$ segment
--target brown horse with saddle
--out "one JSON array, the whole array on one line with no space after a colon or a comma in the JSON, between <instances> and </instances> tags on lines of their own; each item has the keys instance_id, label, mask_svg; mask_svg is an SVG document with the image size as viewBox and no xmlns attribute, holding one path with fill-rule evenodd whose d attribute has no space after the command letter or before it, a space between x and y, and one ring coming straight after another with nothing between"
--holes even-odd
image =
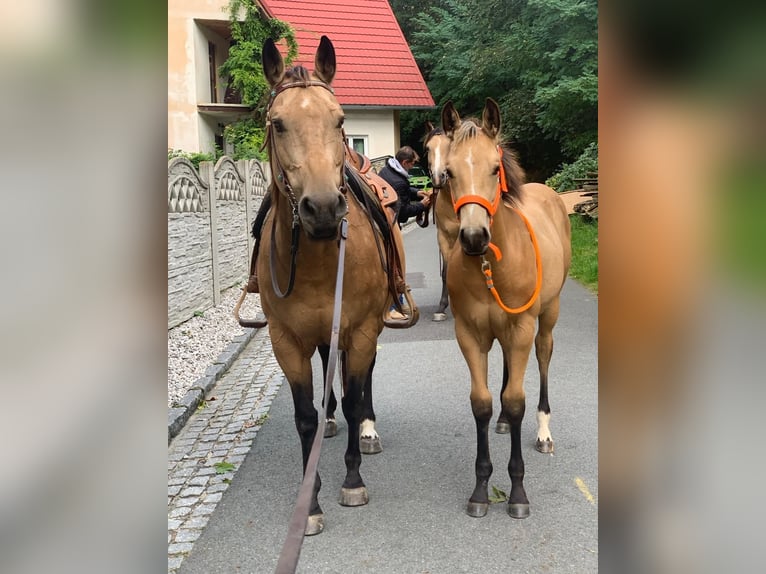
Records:
<instances>
[{"instance_id":1,"label":"brown horse with saddle","mask_svg":"<svg viewBox=\"0 0 766 574\"><path fill-rule=\"evenodd\" d=\"M347 148L343 127L344 115L331 86L336 70L335 50L329 39L323 36L317 49L313 74L300 65L286 70L280 51L270 39L264 45L262 55L264 74L272 89L267 115L267 141L272 177L268 201L256 220L257 239L247 292L258 292L266 319L257 321L239 318L239 303L234 311L241 325L251 327L268 326L274 354L290 385L295 411L295 423L302 444L304 474L319 425L314 399L311 358L318 349L326 372L335 354L330 344L336 342L343 390L341 404L348 427L348 441L345 456L346 476L341 489L340 504L354 507L368 503L367 489L359 471L361 463L360 434L363 448L372 453L381 450L372 412L372 374L385 313L404 294L411 311L405 320L384 322L387 327L404 328L416 323L419 313L404 282L403 240L387 205L396 201L395 193L369 170L368 161ZM317 534L323 530L323 513L317 498L322 483L317 473L304 534ZM333 416L335 398L329 398L328 419Z\"/></svg>"}]
</instances>

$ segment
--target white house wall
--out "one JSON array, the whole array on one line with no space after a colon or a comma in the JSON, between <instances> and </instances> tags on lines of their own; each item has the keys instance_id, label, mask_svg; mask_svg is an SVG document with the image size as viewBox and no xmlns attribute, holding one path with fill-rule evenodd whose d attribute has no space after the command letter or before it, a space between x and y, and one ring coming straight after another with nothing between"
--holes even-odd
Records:
<instances>
[{"instance_id":1,"label":"white house wall","mask_svg":"<svg viewBox=\"0 0 766 574\"><path fill-rule=\"evenodd\" d=\"M228 0L169 0L168 5L168 147L188 151L200 151L200 141L209 141L208 146L212 149L213 133L200 133L202 126L197 114L197 103L209 103L209 84L207 40L194 19L218 20L227 21L227 13L224 9L228 4ZM222 49L219 59L226 56L225 48Z\"/></svg>"},{"instance_id":2,"label":"white house wall","mask_svg":"<svg viewBox=\"0 0 766 574\"><path fill-rule=\"evenodd\" d=\"M368 157L373 158L385 155L394 155L397 150L398 138L396 131L397 125L394 119L395 110L372 110L350 109L344 108L345 120L344 126L345 132L348 136L368 136Z\"/></svg>"}]
</instances>

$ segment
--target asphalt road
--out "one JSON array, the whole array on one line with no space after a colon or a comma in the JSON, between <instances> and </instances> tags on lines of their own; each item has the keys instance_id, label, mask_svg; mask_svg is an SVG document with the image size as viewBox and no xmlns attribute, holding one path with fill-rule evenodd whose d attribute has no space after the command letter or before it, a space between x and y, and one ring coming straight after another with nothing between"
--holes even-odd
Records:
<instances>
[{"instance_id":1,"label":"asphalt road","mask_svg":"<svg viewBox=\"0 0 766 574\"><path fill-rule=\"evenodd\" d=\"M454 337L452 316L440 324L430 320L439 300L440 282L434 225L426 229L412 228L405 235L409 281L422 314L419 324L408 330L383 330L375 373L375 408L384 452L363 458L361 472L369 490L370 504L355 508L341 507L337 501L344 474L343 454L347 437L345 423L339 410L339 435L324 442L319 468L323 483L320 499L325 515L325 531L304 541L297 572L327 573L439 574L488 572L585 573L598 571L597 504L597 298L571 279L565 285L550 372L551 427L556 453L547 456L534 451L538 389L537 365L532 352L526 376L527 410L522 433L526 471L525 484L532 515L523 521L508 517L504 504L493 504L485 518L469 518L463 509L474 484L475 429L470 407L468 370ZM289 387L285 382L273 402L269 418L257 434L251 450L180 570L183 574L264 573L274 572L301 479L300 446L295 429ZM489 484L507 491L511 488L507 468L511 438L491 432L490 445L494 471ZM490 383L498 413L502 355L496 343L490 357ZM317 368L316 393L321 397L321 369Z\"/></svg>"}]
</instances>

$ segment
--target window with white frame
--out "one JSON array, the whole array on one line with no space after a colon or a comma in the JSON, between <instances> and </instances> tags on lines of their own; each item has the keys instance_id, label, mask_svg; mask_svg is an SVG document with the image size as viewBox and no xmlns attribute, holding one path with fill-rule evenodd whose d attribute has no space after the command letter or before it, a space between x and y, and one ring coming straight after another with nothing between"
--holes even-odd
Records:
<instances>
[{"instance_id":1,"label":"window with white frame","mask_svg":"<svg viewBox=\"0 0 766 574\"><path fill-rule=\"evenodd\" d=\"M355 151L364 155L368 155L368 136L354 135L347 135L346 137L349 147Z\"/></svg>"}]
</instances>

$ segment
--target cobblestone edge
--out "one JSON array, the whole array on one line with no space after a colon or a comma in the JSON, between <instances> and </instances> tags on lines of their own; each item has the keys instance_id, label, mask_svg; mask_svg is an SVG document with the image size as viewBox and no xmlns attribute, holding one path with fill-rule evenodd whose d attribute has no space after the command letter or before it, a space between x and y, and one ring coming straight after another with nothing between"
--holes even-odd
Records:
<instances>
[{"instance_id":1,"label":"cobblestone edge","mask_svg":"<svg viewBox=\"0 0 766 574\"><path fill-rule=\"evenodd\" d=\"M179 433L200 404L204 396L214 387L216 383L228 370L237 358L256 334L257 329L247 328L243 334L234 338L206 370L205 374L197 380L182 398L174 403L168 410L168 446Z\"/></svg>"}]
</instances>

